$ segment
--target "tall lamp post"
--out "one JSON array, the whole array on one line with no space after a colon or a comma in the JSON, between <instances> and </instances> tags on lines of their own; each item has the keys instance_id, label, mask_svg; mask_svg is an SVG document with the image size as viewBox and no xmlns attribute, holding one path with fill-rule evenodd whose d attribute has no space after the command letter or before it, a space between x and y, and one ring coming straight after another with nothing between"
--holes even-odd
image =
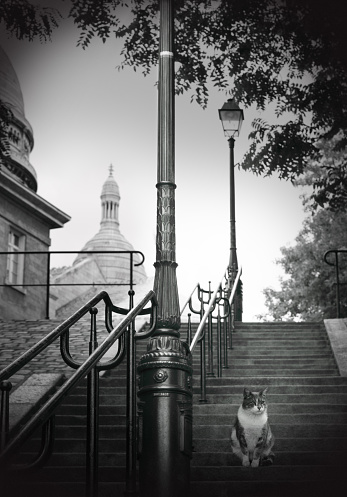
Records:
<instances>
[{"instance_id":1,"label":"tall lamp post","mask_svg":"<svg viewBox=\"0 0 347 497\"><path fill-rule=\"evenodd\" d=\"M173 0L160 0L159 82L158 87L158 142L157 187L157 223L155 275L154 288L158 302L158 317L156 326L145 353L139 361L138 370L140 382L138 395L139 399L139 474L140 492L142 497L189 497L190 463L192 452L192 361L188 344L180 339L180 314L176 273L175 210L175 153L174 140L175 136L174 123L175 112L174 99L174 52L173 43L174 35Z\"/></svg>"},{"instance_id":2,"label":"tall lamp post","mask_svg":"<svg viewBox=\"0 0 347 497\"><path fill-rule=\"evenodd\" d=\"M227 101L218 112L223 128L224 134L228 139L230 154L230 254L228 268L228 283L227 296L229 297L231 293L233 284L235 280L238 270L238 266L236 246L236 229L235 206L235 183L234 170L235 166L234 161L234 149L235 137L238 137L240 132L244 116L243 111L238 106L234 98ZM242 311L238 302L236 306L235 319L240 320L240 315Z\"/></svg>"}]
</instances>

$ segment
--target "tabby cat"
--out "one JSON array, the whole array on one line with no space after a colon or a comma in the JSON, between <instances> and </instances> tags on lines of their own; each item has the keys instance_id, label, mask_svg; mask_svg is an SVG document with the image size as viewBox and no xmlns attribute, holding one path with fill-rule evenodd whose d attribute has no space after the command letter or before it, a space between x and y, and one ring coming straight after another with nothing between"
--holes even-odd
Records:
<instances>
[{"instance_id":1,"label":"tabby cat","mask_svg":"<svg viewBox=\"0 0 347 497\"><path fill-rule=\"evenodd\" d=\"M231 433L231 445L233 454L237 456L242 461L242 465L256 467L260 465L269 465L273 463L274 459L274 455L271 449L274 444L274 440L268 420L266 397L267 388L257 392L253 392L245 388L243 394L243 401L238 411Z\"/></svg>"}]
</instances>

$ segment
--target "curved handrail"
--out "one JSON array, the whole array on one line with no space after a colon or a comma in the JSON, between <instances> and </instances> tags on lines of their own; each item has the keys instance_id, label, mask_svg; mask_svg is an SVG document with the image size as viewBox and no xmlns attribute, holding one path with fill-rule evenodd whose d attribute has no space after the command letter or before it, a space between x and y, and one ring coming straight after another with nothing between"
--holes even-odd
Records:
<instances>
[{"instance_id":1,"label":"curved handrail","mask_svg":"<svg viewBox=\"0 0 347 497\"><path fill-rule=\"evenodd\" d=\"M229 305L231 306L234 299L238 284L242 274L242 266L240 266L234 282L233 286L229 299Z\"/></svg>"},{"instance_id":2,"label":"curved handrail","mask_svg":"<svg viewBox=\"0 0 347 497\"><path fill-rule=\"evenodd\" d=\"M103 300L106 306L106 326L109 332L112 325L112 312L116 312L125 314L129 311L120 308L114 305L106 291L101 291L91 299L83 306L38 342L25 352L18 358L0 372L0 381L7 379L17 372L26 364L40 353L71 327L93 307L102 300ZM147 314L152 311L144 309L140 314Z\"/></svg>"},{"instance_id":3,"label":"curved handrail","mask_svg":"<svg viewBox=\"0 0 347 497\"><path fill-rule=\"evenodd\" d=\"M347 249L331 249L327 251L326 251L324 255L324 260L328 265L332 266L336 266L336 257L338 253L347 253ZM331 253L335 253L335 263L329 262L327 259L328 254L330 254Z\"/></svg>"},{"instance_id":4,"label":"curved handrail","mask_svg":"<svg viewBox=\"0 0 347 497\"><path fill-rule=\"evenodd\" d=\"M215 305L217 301L217 297L221 290L227 273L227 269L223 274L223 276L212 297L200 323L195 334L190 347L191 354L192 353L199 340L201 334L207 319L212 309ZM231 306L234 299L237 287L242 274L242 266L240 266L237 275L233 284L232 290L229 299L229 305Z\"/></svg>"},{"instance_id":5,"label":"curved handrail","mask_svg":"<svg viewBox=\"0 0 347 497\"><path fill-rule=\"evenodd\" d=\"M192 290L190 294L182 308L180 312L181 317L183 313L185 308L186 308L190 301L195 291L200 285L201 284L197 283L196 284Z\"/></svg>"},{"instance_id":6,"label":"curved handrail","mask_svg":"<svg viewBox=\"0 0 347 497\"><path fill-rule=\"evenodd\" d=\"M221 289L224 281L226 272L224 270L223 275L223 276L220 282L212 296L210 300L207 308L205 311L201 321L194 336L190 346L190 352L192 353L194 349L197 344L205 324L209 314L214 307L216 303L217 296Z\"/></svg>"},{"instance_id":7,"label":"curved handrail","mask_svg":"<svg viewBox=\"0 0 347 497\"><path fill-rule=\"evenodd\" d=\"M23 443L31 436L38 426L42 425L46 420L50 418L61 401L72 389L78 382L88 374L106 352L113 344L125 331L136 316L140 315L147 303L152 300L153 308L157 308L157 300L154 292L150 291L123 319L111 332L107 337L74 373L63 385L37 412L10 442L6 447L0 456L0 465L5 463L8 457L14 454ZM69 319L62 324L72 321L81 313L82 317L87 311L85 306L91 307L102 300L105 300L105 292L101 292L92 299ZM1 378L7 378L17 371L18 364L22 364L22 358L28 354L24 354L19 359L15 361L1 373ZM66 330L61 324L48 335L51 339L53 335L56 338ZM40 347L33 346L30 350L35 349L36 356L43 348L42 342L48 342L45 339L40 341L41 345ZM156 321L156 311L154 311L154 317L153 321ZM11 370L12 374L8 374Z\"/></svg>"}]
</instances>

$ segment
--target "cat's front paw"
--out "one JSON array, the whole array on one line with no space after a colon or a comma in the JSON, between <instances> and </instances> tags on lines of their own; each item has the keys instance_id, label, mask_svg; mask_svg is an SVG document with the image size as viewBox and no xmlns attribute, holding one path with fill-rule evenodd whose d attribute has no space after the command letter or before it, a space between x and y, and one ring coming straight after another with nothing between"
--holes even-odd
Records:
<instances>
[{"instance_id":1,"label":"cat's front paw","mask_svg":"<svg viewBox=\"0 0 347 497\"><path fill-rule=\"evenodd\" d=\"M268 456L263 457L262 462L261 460L261 465L264 466L268 466L273 464L274 462L275 457L274 453L271 452Z\"/></svg>"},{"instance_id":2,"label":"cat's front paw","mask_svg":"<svg viewBox=\"0 0 347 497\"><path fill-rule=\"evenodd\" d=\"M250 465L250 462L248 456L244 456L242 460L242 466L247 467L251 466Z\"/></svg>"},{"instance_id":3,"label":"cat's front paw","mask_svg":"<svg viewBox=\"0 0 347 497\"><path fill-rule=\"evenodd\" d=\"M258 467L259 465L260 459L253 459L252 463L251 464L252 467Z\"/></svg>"}]
</instances>

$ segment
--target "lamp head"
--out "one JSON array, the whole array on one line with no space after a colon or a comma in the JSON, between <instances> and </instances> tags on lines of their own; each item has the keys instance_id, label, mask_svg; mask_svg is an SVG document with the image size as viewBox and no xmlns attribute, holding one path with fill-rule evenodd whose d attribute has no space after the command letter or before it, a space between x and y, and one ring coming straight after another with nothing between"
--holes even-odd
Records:
<instances>
[{"instance_id":1,"label":"lamp head","mask_svg":"<svg viewBox=\"0 0 347 497\"><path fill-rule=\"evenodd\" d=\"M231 138L238 137L239 135L244 117L243 110L240 109L234 98L232 98L227 101L219 111L219 116L222 123L224 134L227 138Z\"/></svg>"}]
</instances>

